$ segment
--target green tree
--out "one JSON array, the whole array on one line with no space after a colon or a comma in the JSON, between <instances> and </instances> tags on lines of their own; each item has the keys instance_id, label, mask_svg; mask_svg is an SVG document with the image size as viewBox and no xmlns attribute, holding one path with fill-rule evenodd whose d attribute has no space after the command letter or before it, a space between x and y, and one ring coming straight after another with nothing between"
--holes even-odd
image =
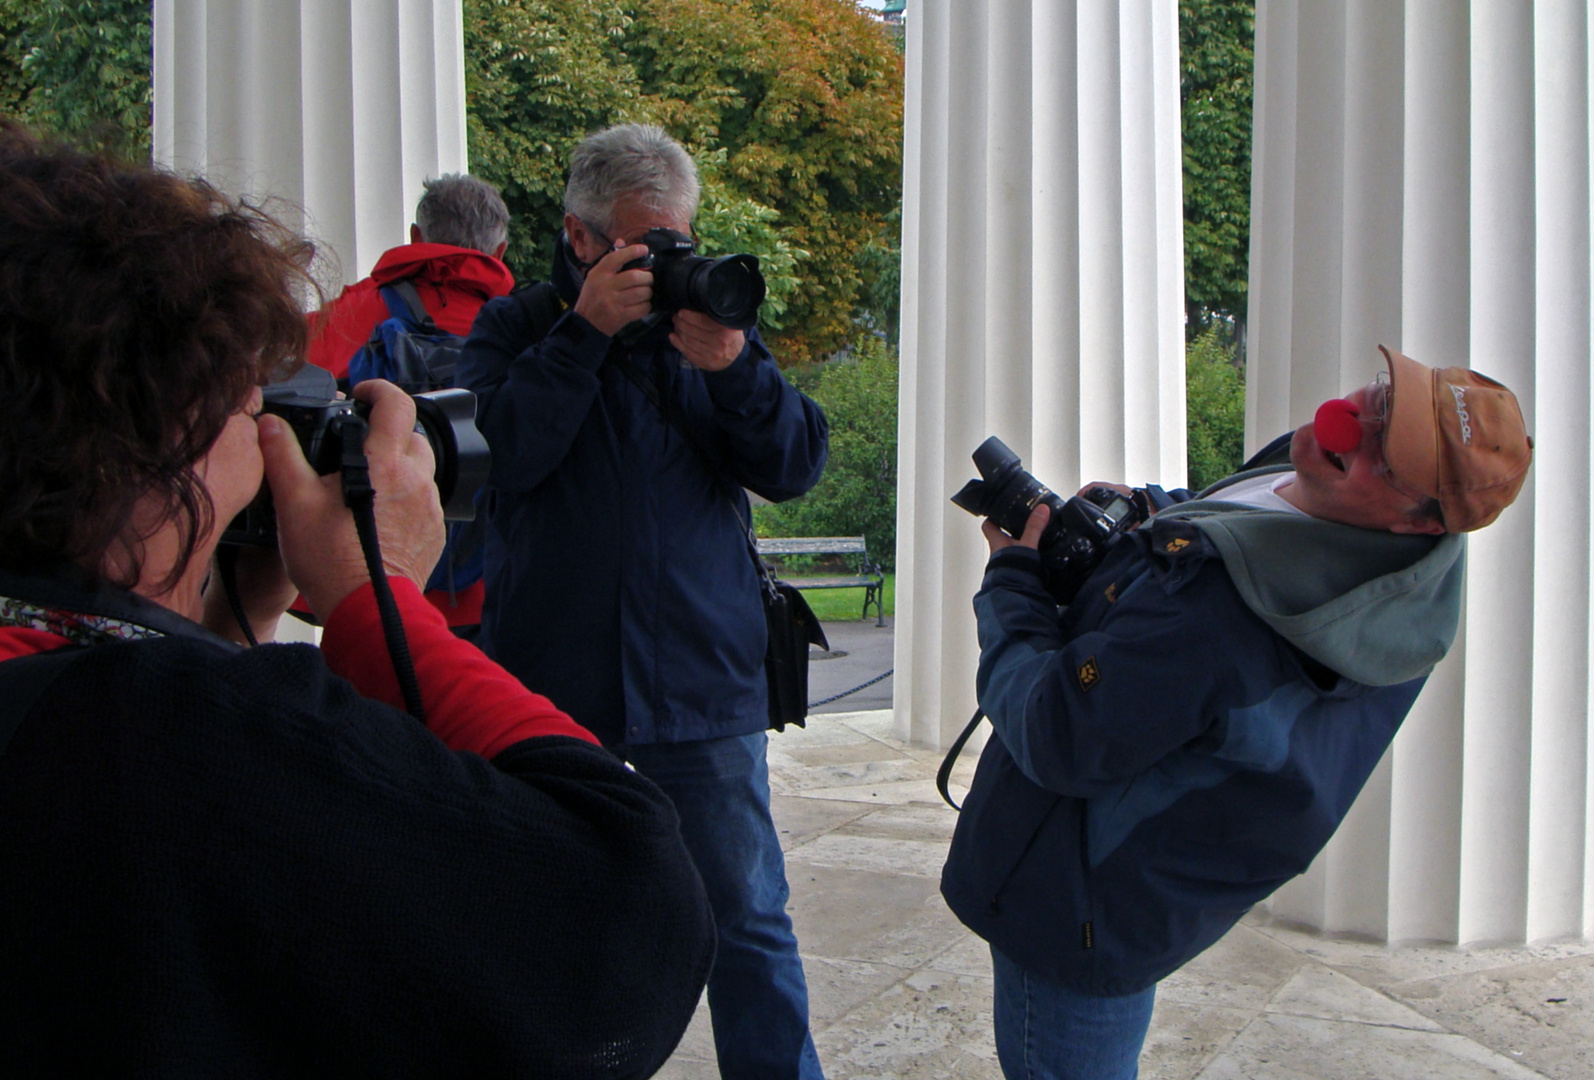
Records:
<instances>
[{"instance_id":1,"label":"green tree","mask_svg":"<svg viewBox=\"0 0 1594 1080\"><path fill-rule=\"evenodd\" d=\"M700 253L711 256L738 253L756 254L760 260L760 272L766 282L767 296L759 312L759 328L765 336L777 333L790 325L789 310L802 285L797 265L811 254L792 245L778 227L779 211L736 193L722 178L728 150L721 148L699 162L703 197L693 228L700 242Z\"/></svg>"},{"instance_id":2,"label":"green tree","mask_svg":"<svg viewBox=\"0 0 1594 1080\"><path fill-rule=\"evenodd\" d=\"M468 140L472 172L498 186L512 215L507 261L520 278L547 278L551 257L551 240L561 226L565 175L571 150L588 132L619 122L652 120L640 99L636 74L619 44L633 22L622 0L465 0L464 11Z\"/></svg>"},{"instance_id":3,"label":"green tree","mask_svg":"<svg viewBox=\"0 0 1594 1080\"><path fill-rule=\"evenodd\" d=\"M705 253L746 252L760 257L772 294L763 321L777 355L790 364L818 360L849 343L855 308L871 309L869 290L878 269L869 252L894 249L897 226L887 216L900 203L902 60L883 28L846 0L465 0L467 86L473 171L500 186L513 214L509 260L521 277L544 277L560 222L564 177L570 150L590 131L624 121L660 123L694 154L705 174L703 206L697 223Z\"/></svg>"},{"instance_id":4,"label":"green tree","mask_svg":"<svg viewBox=\"0 0 1594 1080\"><path fill-rule=\"evenodd\" d=\"M825 410L830 427L829 456L823 479L806 495L781 504L759 507L754 510L755 526L760 536L865 535L871 556L888 570L894 567L896 536L896 435L898 368L896 352L871 334L846 358L834 360L812 371L795 373L796 380Z\"/></svg>"},{"instance_id":5,"label":"green tree","mask_svg":"<svg viewBox=\"0 0 1594 1080\"><path fill-rule=\"evenodd\" d=\"M22 71L18 43L23 29L24 9L21 0L0 0L0 116L20 119L29 87L27 76Z\"/></svg>"},{"instance_id":6,"label":"green tree","mask_svg":"<svg viewBox=\"0 0 1594 1080\"><path fill-rule=\"evenodd\" d=\"M883 234L860 250L857 261L862 287L853 319L864 329L884 335L886 342L894 347L898 343L900 334L901 268L901 199L886 217Z\"/></svg>"},{"instance_id":7,"label":"green tree","mask_svg":"<svg viewBox=\"0 0 1594 1080\"><path fill-rule=\"evenodd\" d=\"M1186 279L1187 338L1194 339L1217 317L1243 323L1246 317L1249 222L1254 0L1179 0Z\"/></svg>"},{"instance_id":8,"label":"green tree","mask_svg":"<svg viewBox=\"0 0 1594 1080\"><path fill-rule=\"evenodd\" d=\"M1189 489L1198 491L1233 473L1242 462L1244 433L1244 373L1231 362L1232 346L1226 325L1219 322L1210 326L1188 344L1186 352L1187 436Z\"/></svg>"},{"instance_id":9,"label":"green tree","mask_svg":"<svg viewBox=\"0 0 1594 1080\"><path fill-rule=\"evenodd\" d=\"M150 149L152 86L152 7L148 0L0 0L0 35L4 40L0 63L0 108L40 131L65 137L130 158L148 158Z\"/></svg>"},{"instance_id":10,"label":"green tree","mask_svg":"<svg viewBox=\"0 0 1594 1080\"><path fill-rule=\"evenodd\" d=\"M902 59L884 28L849 0L635 0L635 22L623 45L661 122L696 153L727 149L723 181L743 196L780 212L780 229L791 247L809 253L796 267L803 286L793 298L784 331L771 335L776 353L789 362L820 359L845 346L854 336L853 314L864 294L862 251L895 240L887 216L901 199Z\"/></svg>"}]
</instances>

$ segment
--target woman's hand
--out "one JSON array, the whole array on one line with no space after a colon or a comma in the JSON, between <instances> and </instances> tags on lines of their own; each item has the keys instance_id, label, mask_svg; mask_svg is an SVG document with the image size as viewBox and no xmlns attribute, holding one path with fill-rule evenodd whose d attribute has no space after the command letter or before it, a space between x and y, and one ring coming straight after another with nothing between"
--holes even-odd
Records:
<instances>
[{"instance_id":1,"label":"woman's hand","mask_svg":"<svg viewBox=\"0 0 1594 1080\"><path fill-rule=\"evenodd\" d=\"M308 463L288 423L277 416L260 417L260 445L276 511L279 549L288 574L323 623L348 594L370 580L351 512L344 506L340 475L318 476ZM445 536L441 505L435 484L433 455L425 437L415 431L415 407L410 396L389 382L373 379L355 386L353 397L372 405L364 447L375 497L374 508L383 563L388 575L407 578L423 589L442 552Z\"/></svg>"},{"instance_id":2,"label":"woman's hand","mask_svg":"<svg viewBox=\"0 0 1594 1080\"><path fill-rule=\"evenodd\" d=\"M298 590L291 581L278 551L270 548L240 545L219 550L211 561L209 578L203 594L202 624L216 634L242 644L249 643L228 598L220 565L223 559L233 558L233 573L240 603L257 643L273 641L278 621L298 595Z\"/></svg>"}]
</instances>

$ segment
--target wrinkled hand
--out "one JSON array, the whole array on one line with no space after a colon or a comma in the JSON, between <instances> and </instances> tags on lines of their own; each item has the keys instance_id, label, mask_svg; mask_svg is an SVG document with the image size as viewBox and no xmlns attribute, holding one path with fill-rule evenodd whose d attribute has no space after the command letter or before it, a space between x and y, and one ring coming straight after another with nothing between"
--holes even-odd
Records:
<instances>
[{"instance_id":1,"label":"wrinkled hand","mask_svg":"<svg viewBox=\"0 0 1594 1080\"><path fill-rule=\"evenodd\" d=\"M625 326L649 314L652 306L653 276L651 271L642 269L623 270L627 264L648 254L650 250L644 245L617 247L587 271L574 310L602 333L612 336Z\"/></svg>"},{"instance_id":2,"label":"wrinkled hand","mask_svg":"<svg viewBox=\"0 0 1594 1080\"><path fill-rule=\"evenodd\" d=\"M319 476L307 462L288 423L272 414L260 417L260 443L277 516L279 549L289 576L323 623L346 596L369 580L352 514L344 505L339 474ZM383 564L389 576L406 578L422 589L441 555L445 537L441 505L433 478L434 458L425 437L416 432L414 400L392 383L371 379L356 386L352 396L372 406L364 446L375 496L374 507Z\"/></svg>"},{"instance_id":3,"label":"wrinkled hand","mask_svg":"<svg viewBox=\"0 0 1594 1080\"><path fill-rule=\"evenodd\" d=\"M743 331L724 327L704 313L682 309L673 315L674 330L668 339L690 364L702 370L711 371L723 370L736 360L746 346L746 336Z\"/></svg>"},{"instance_id":4,"label":"wrinkled hand","mask_svg":"<svg viewBox=\"0 0 1594 1080\"><path fill-rule=\"evenodd\" d=\"M981 529L987 540L991 554L1008 547L1017 545L1037 550L1039 540L1050 517L1050 508L1043 503L1036 506L1027 520L1022 536L1016 540L1009 536L987 517L981 525Z\"/></svg>"}]
</instances>

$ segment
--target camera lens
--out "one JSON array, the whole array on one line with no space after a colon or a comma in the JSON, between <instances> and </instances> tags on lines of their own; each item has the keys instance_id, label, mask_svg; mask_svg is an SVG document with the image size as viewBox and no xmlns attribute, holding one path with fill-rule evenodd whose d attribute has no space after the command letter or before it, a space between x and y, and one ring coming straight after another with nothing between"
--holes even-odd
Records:
<instances>
[{"instance_id":1,"label":"camera lens","mask_svg":"<svg viewBox=\"0 0 1594 1080\"><path fill-rule=\"evenodd\" d=\"M706 261L694 275L687 306L704 311L723 325L737 329L749 329L755 324L758 310L767 291L755 257L748 255L734 255Z\"/></svg>"},{"instance_id":2,"label":"camera lens","mask_svg":"<svg viewBox=\"0 0 1594 1080\"><path fill-rule=\"evenodd\" d=\"M418 427L428 440L434 455L434 477L447 521L466 521L475 519L475 493L486 484L491 457L486 441L475 425L477 399L474 393L459 387L414 394Z\"/></svg>"}]
</instances>

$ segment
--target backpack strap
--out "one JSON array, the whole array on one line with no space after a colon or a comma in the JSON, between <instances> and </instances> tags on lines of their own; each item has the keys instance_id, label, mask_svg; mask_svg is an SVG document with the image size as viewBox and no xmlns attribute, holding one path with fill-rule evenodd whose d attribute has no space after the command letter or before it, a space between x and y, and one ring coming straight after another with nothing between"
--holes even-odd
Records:
<instances>
[{"instance_id":1,"label":"backpack strap","mask_svg":"<svg viewBox=\"0 0 1594 1080\"><path fill-rule=\"evenodd\" d=\"M0 663L0 699L6 702L0 714L0 756L4 752L14 734L28 714L34 703L65 670L88 651L85 647L69 646L44 653L11 659Z\"/></svg>"},{"instance_id":2,"label":"backpack strap","mask_svg":"<svg viewBox=\"0 0 1594 1080\"><path fill-rule=\"evenodd\" d=\"M419 331L429 334L441 333L423 303L412 279L404 279L385 286L381 286L379 291L392 317L411 323Z\"/></svg>"}]
</instances>

